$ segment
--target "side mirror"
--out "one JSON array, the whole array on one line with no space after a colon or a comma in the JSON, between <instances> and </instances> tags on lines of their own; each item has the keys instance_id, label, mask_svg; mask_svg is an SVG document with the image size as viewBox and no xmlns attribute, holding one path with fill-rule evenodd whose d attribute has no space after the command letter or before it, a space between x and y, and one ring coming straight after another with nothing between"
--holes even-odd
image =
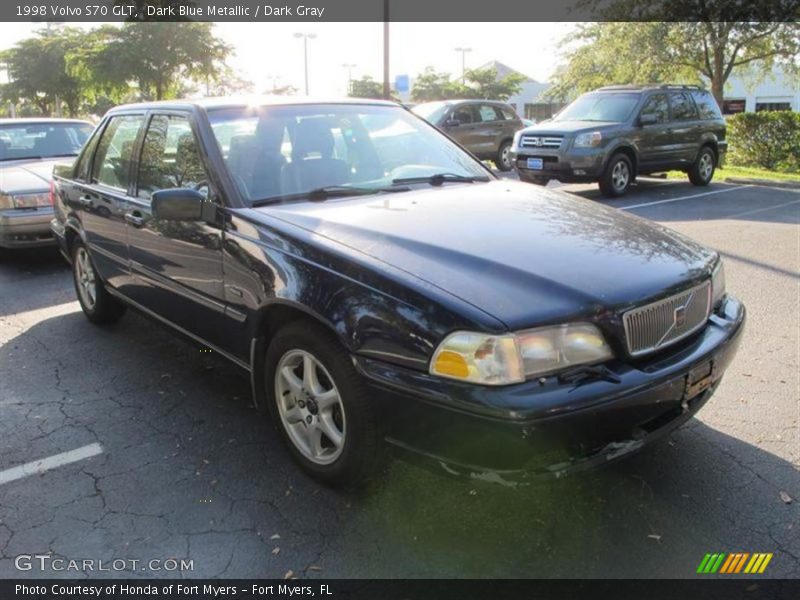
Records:
<instances>
[{"instance_id":1,"label":"side mirror","mask_svg":"<svg viewBox=\"0 0 800 600\"><path fill-rule=\"evenodd\" d=\"M642 114L639 118L639 122L641 126L652 125L658 123L657 118L655 114Z\"/></svg>"},{"instance_id":2,"label":"side mirror","mask_svg":"<svg viewBox=\"0 0 800 600\"><path fill-rule=\"evenodd\" d=\"M444 126L448 128L457 127L461 125L461 122L457 119L449 119L444 122Z\"/></svg>"},{"instance_id":3,"label":"side mirror","mask_svg":"<svg viewBox=\"0 0 800 600\"><path fill-rule=\"evenodd\" d=\"M151 199L152 215L157 219L173 221L202 221L207 212L205 206L210 204L207 200L205 195L199 191L192 189L177 188L161 190L154 192Z\"/></svg>"}]
</instances>

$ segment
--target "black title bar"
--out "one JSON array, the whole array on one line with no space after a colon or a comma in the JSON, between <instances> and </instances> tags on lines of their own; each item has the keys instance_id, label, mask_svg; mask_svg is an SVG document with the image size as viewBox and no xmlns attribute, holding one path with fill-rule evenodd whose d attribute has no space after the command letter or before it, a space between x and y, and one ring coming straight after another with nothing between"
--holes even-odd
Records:
<instances>
[{"instance_id":1,"label":"black title bar","mask_svg":"<svg viewBox=\"0 0 800 600\"><path fill-rule=\"evenodd\" d=\"M474 0L318 0L279 2L264 0L1 0L0 5L0 21L38 22L137 21L164 21L299 22L306 21L337 22L491 22L632 21L796 21L800 15L800 0L493 0L487 3Z\"/></svg>"}]
</instances>

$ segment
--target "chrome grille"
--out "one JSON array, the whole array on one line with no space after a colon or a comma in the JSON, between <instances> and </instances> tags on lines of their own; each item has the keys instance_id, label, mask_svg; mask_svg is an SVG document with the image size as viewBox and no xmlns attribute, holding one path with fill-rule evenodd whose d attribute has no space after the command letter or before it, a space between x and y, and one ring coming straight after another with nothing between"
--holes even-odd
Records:
<instances>
[{"instance_id":1,"label":"chrome grille","mask_svg":"<svg viewBox=\"0 0 800 600\"><path fill-rule=\"evenodd\" d=\"M520 141L520 147L529 148L544 148L557 149L561 146L563 138L560 136L548 136L522 135Z\"/></svg>"},{"instance_id":2,"label":"chrome grille","mask_svg":"<svg viewBox=\"0 0 800 600\"><path fill-rule=\"evenodd\" d=\"M623 316L623 322L629 354L633 356L640 356L666 347L684 338L703 326L709 317L711 294L711 282L707 281L700 285L670 297L626 312Z\"/></svg>"}]
</instances>

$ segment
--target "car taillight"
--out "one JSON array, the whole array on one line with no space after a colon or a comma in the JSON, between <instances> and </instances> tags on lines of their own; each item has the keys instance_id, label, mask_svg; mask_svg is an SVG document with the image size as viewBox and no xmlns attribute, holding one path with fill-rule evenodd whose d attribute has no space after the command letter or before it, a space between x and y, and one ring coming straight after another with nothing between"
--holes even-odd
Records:
<instances>
[{"instance_id":1,"label":"car taillight","mask_svg":"<svg viewBox=\"0 0 800 600\"><path fill-rule=\"evenodd\" d=\"M55 185L54 180L52 177L50 181L49 194L49 202L51 206L55 206Z\"/></svg>"}]
</instances>

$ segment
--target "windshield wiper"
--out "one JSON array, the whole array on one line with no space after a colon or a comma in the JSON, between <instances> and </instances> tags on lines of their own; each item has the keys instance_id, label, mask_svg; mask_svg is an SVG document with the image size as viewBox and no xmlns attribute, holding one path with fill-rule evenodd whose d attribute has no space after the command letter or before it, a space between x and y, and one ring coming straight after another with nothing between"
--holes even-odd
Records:
<instances>
[{"instance_id":1,"label":"windshield wiper","mask_svg":"<svg viewBox=\"0 0 800 600\"><path fill-rule=\"evenodd\" d=\"M440 186L447 182L462 182L466 183L483 182L489 181L489 176L468 176L449 173L438 173L430 176L408 177L394 179L392 182L393 185L399 185L417 183L428 183L432 186Z\"/></svg>"},{"instance_id":2,"label":"windshield wiper","mask_svg":"<svg viewBox=\"0 0 800 600\"><path fill-rule=\"evenodd\" d=\"M334 185L317 188L306 192L302 192L288 195L257 200L252 203L254 207L274 204L278 204L288 201L300 199L306 199L318 202L338 197L361 196L385 193L395 193L399 192L410 191L410 188L394 186L390 187L356 187L345 185Z\"/></svg>"}]
</instances>

